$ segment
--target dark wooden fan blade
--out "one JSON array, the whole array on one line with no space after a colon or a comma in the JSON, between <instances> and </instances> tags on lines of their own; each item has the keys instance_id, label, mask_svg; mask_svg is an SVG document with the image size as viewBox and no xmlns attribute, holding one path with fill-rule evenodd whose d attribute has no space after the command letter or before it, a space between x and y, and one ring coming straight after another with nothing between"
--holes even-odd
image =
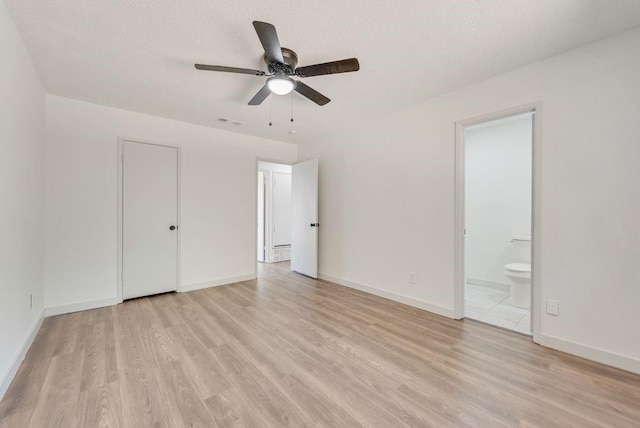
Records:
<instances>
[{"instance_id":1,"label":"dark wooden fan blade","mask_svg":"<svg viewBox=\"0 0 640 428\"><path fill-rule=\"evenodd\" d=\"M317 104L323 106L330 102L330 99L313 89L307 85L297 80L295 90L302 95L306 97Z\"/></svg>"},{"instance_id":2,"label":"dark wooden fan blade","mask_svg":"<svg viewBox=\"0 0 640 428\"><path fill-rule=\"evenodd\" d=\"M199 70L210 71L228 72L233 73L249 74L253 75L262 76L266 74L265 72L258 70L247 69L241 68L221 66L209 65L199 64L195 64L195 68Z\"/></svg>"},{"instance_id":3,"label":"dark wooden fan blade","mask_svg":"<svg viewBox=\"0 0 640 428\"><path fill-rule=\"evenodd\" d=\"M275 62L282 64L285 63L275 27L271 24L254 20L253 24L266 54L267 59L270 63Z\"/></svg>"},{"instance_id":4,"label":"dark wooden fan blade","mask_svg":"<svg viewBox=\"0 0 640 428\"><path fill-rule=\"evenodd\" d=\"M296 69L296 74L301 77L308 77L322 75L359 71L359 63L356 57L342 60L302 67Z\"/></svg>"},{"instance_id":5,"label":"dark wooden fan blade","mask_svg":"<svg viewBox=\"0 0 640 428\"><path fill-rule=\"evenodd\" d=\"M249 101L248 105L259 105L269 96L271 92L267 85L265 84L261 90Z\"/></svg>"}]
</instances>

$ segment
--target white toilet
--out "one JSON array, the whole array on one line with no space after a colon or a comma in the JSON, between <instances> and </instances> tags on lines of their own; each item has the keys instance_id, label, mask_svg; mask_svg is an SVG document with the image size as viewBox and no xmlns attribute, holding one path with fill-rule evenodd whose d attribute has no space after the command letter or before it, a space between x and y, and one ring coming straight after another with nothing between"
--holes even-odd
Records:
<instances>
[{"instance_id":1,"label":"white toilet","mask_svg":"<svg viewBox=\"0 0 640 428\"><path fill-rule=\"evenodd\" d=\"M512 238L514 262L505 265L504 273L509 279L511 283L510 294L510 304L517 307L526 308L530 308L531 284L531 237L527 235L517 235Z\"/></svg>"}]
</instances>

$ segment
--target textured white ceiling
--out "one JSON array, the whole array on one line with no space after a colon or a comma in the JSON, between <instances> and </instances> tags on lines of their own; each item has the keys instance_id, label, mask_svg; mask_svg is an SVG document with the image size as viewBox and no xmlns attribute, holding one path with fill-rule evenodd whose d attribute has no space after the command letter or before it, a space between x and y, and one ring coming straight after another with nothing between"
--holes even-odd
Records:
<instances>
[{"instance_id":1,"label":"textured white ceiling","mask_svg":"<svg viewBox=\"0 0 640 428\"><path fill-rule=\"evenodd\" d=\"M380 0L354 1L336 0L308 1L238 0L5 0L30 52L47 90L53 94L294 143L311 139L330 129L347 125L350 121L396 109L640 25L640 0ZM289 135L291 96L271 96L258 108L246 104L265 82L265 77L198 71L192 65L198 63L264 69L261 46L252 25L254 19L275 24L281 44L298 52L300 66L358 56L361 66L360 72L307 78L303 81L333 100L322 108L298 95L294 95L295 135ZM218 116L245 122L240 126L217 123ZM274 126L267 126L271 109Z\"/></svg>"}]
</instances>

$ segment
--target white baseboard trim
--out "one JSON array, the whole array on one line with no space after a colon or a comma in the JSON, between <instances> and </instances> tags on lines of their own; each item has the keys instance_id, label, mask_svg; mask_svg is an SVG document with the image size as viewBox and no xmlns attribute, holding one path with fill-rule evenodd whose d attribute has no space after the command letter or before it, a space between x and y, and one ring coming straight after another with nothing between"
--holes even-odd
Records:
<instances>
[{"instance_id":1,"label":"white baseboard trim","mask_svg":"<svg viewBox=\"0 0 640 428\"><path fill-rule=\"evenodd\" d=\"M249 274L240 276L227 278L205 282L183 285L181 287L181 292L186 292L193 291L206 288L215 287L225 285L256 279L256 274Z\"/></svg>"},{"instance_id":2,"label":"white baseboard trim","mask_svg":"<svg viewBox=\"0 0 640 428\"><path fill-rule=\"evenodd\" d=\"M540 345L578 356L587 359L634 373L640 374L640 360L606 351L552 336L541 334L536 340Z\"/></svg>"},{"instance_id":3,"label":"white baseboard trim","mask_svg":"<svg viewBox=\"0 0 640 428\"><path fill-rule=\"evenodd\" d=\"M318 278L324 280L340 285L351 288L404 304L431 312L449 318L456 319L454 310L413 298L368 286L350 281L341 279L327 274L319 273Z\"/></svg>"},{"instance_id":4,"label":"white baseboard trim","mask_svg":"<svg viewBox=\"0 0 640 428\"><path fill-rule=\"evenodd\" d=\"M6 371L0 379L0 400L1 400L9 387L35 338L45 318L45 311L43 309L38 319L34 323L31 328L28 335L23 342L20 348Z\"/></svg>"},{"instance_id":5,"label":"white baseboard trim","mask_svg":"<svg viewBox=\"0 0 640 428\"><path fill-rule=\"evenodd\" d=\"M47 317L52 316L76 312L92 309L109 306L115 305L120 303L116 297L111 297L113 298L102 299L57 306L53 307L49 307L45 308L45 314Z\"/></svg>"},{"instance_id":6,"label":"white baseboard trim","mask_svg":"<svg viewBox=\"0 0 640 428\"><path fill-rule=\"evenodd\" d=\"M510 290L510 284L506 283L502 283L486 280L479 279L468 277L467 276L466 281L466 282L470 284L474 284L496 289L503 290Z\"/></svg>"}]
</instances>

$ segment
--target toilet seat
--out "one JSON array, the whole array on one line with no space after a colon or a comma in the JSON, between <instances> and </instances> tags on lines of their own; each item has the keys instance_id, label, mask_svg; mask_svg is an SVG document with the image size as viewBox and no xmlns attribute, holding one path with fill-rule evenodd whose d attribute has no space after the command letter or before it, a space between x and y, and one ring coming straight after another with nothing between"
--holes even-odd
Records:
<instances>
[{"instance_id":1,"label":"toilet seat","mask_svg":"<svg viewBox=\"0 0 640 428\"><path fill-rule=\"evenodd\" d=\"M505 272L504 270L505 275L516 277L525 278L530 278L531 272L531 265L524 263L511 263L505 265Z\"/></svg>"},{"instance_id":2,"label":"toilet seat","mask_svg":"<svg viewBox=\"0 0 640 428\"><path fill-rule=\"evenodd\" d=\"M508 270L516 272L531 272L531 266L530 264L522 263L511 263L505 265L505 269Z\"/></svg>"}]
</instances>

